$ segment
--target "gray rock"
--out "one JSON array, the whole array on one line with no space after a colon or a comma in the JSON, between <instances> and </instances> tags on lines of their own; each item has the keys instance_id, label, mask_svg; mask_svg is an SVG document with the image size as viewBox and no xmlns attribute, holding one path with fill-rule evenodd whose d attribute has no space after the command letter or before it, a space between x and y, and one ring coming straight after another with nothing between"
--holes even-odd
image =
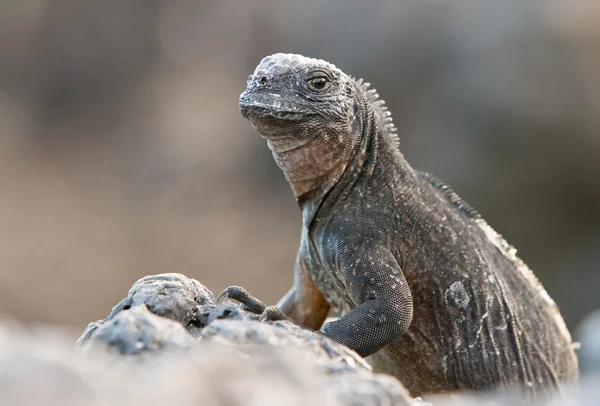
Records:
<instances>
[{"instance_id":1,"label":"gray rock","mask_svg":"<svg viewBox=\"0 0 600 406\"><path fill-rule=\"evenodd\" d=\"M136 306L130 310L119 312L109 320L95 326L91 331L89 326L83 338L79 340L77 347L84 352L100 349L123 355L136 355L161 351L185 349L197 346L198 342L194 338L180 323L151 313L145 306Z\"/></svg>"},{"instance_id":2,"label":"gray rock","mask_svg":"<svg viewBox=\"0 0 600 406\"><path fill-rule=\"evenodd\" d=\"M145 340L140 334L156 335L156 331L148 330L149 326L144 327L140 324L136 328L132 316L123 319L127 326L133 327L130 332L121 324L108 322L120 317L125 312L141 307L153 314L177 322L186 328L191 334L197 335L202 328L216 320L222 319L237 320L258 320L259 316L245 311L238 305L228 302L217 304L211 291L197 281L177 273L168 273L144 277L135 282L129 291L128 296L119 302L105 319L90 323L75 345L78 349L94 336L98 330L107 325L103 330L103 337L112 336L111 341L117 343L116 336L122 335L121 340L128 343L138 334L141 341ZM148 315L140 313L141 318L148 319ZM150 325L157 322L153 320ZM109 333L109 329L114 330Z\"/></svg>"},{"instance_id":3,"label":"gray rock","mask_svg":"<svg viewBox=\"0 0 600 406\"><path fill-rule=\"evenodd\" d=\"M395 378L383 375L372 374L370 366L352 350L318 333L286 321L258 322L258 316L231 302L215 304L213 294L198 282L179 274L165 274L142 278L133 285L127 297L116 306L105 320L91 323L78 341L77 347L83 354L156 355L151 358L153 367L160 363L162 371L177 369L172 375L193 376L199 372L189 372L190 367L202 369L202 384L194 389L206 388L207 392L199 396L203 404L217 404L226 398L228 405L257 404L305 404L313 402L330 405L417 405ZM173 356L177 349L187 349L184 363ZM149 357L136 357L136 364L148 363ZM256 403L247 402L257 392L261 401Z\"/></svg>"},{"instance_id":4,"label":"gray rock","mask_svg":"<svg viewBox=\"0 0 600 406\"><path fill-rule=\"evenodd\" d=\"M91 383L83 376L83 368L78 367L68 338L61 337L61 332L47 330L33 334L24 330L22 326L13 323L7 324L4 322L0 324L0 382L1 404L14 406L61 405L67 406L84 405L93 405L94 391ZM90 360L81 364L96 364ZM90 366L90 370L95 370L95 366Z\"/></svg>"},{"instance_id":5,"label":"gray rock","mask_svg":"<svg viewBox=\"0 0 600 406\"><path fill-rule=\"evenodd\" d=\"M513 406L519 404L508 398L476 395L448 395L431 398L431 404L409 398L402 386L392 377L370 373L364 370L349 370L345 373L330 373L326 367L317 364L303 351L283 347L236 345L221 346L213 342L206 342L185 352L158 351L156 357L138 358L139 362L128 362L131 358L90 349L83 358L72 350L72 338L60 329L28 329L0 322L0 404L14 406L124 406L133 405L156 406L172 405L183 406L207 405L212 406L303 406L308 405L347 406L417 406L421 405L448 406ZM557 398L539 402L537 406L594 406L598 404L600 381L591 377L582 381L581 392L568 394L566 398ZM232 321L241 325L247 322Z\"/></svg>"},{"instance_id":6,"label":"gray rock","mask_svg":"<svg viewBox=\"0 0 600 406\"><path fill-rule=\"evenodd\" d=\"M242 306L229 302L224 302L218 304L213 308L204 313L206 325L212 324L211 323L216 320L252 320L257 321L261 316L244 310Z\"/></svg>"},{"instance_id":7,"label":"gray rock","mask_svg":"<svg viewBox=\"0 0 600 406\"><path fill-rule=\"evenodd\" d=\"M176 272L143 277L134 283L126 298L113 308L106 320L111 319L121 312L144 304L153 314L179 322L191 332L201 328L206 324L208 312L215 308L215 300L211 291L197 281Z\"/></svg>"},{"instance_id":8,"label":"gray rock","mask_svg":"<svg viewBox=\"0 0 600 406\"><path fill-rule=\"evenodd\" d=\"M48 330L30 336L17 328L5 329L0 322L0 392L4 403L17 406L38 404L91 406L140 404L151 406L169 403L184 406L201 404L218 406L265 405L392 406L519 405L515 399L503 395L461 394L443 395L427 398L431 403L411 398L399 381L388 375L373 373L365 360L349 349L318 333L286 321L259 322L257 316L232 303L215 304L212 293L198 282L179 274L165 274L142 278L134 284L127 297L117 305L106 319L90 324L77 343L83 357L67 350L67 339ZM595 406L600 395L600 374L590 374L583 380L581 394L575 391L537 402L538 406ZM592 322L585 336L592 344L596 336L596 325Z\"/></svg>"},{"instance_id":9,"label":"gray rock","mask_svg":"<svg viewBox=\"0 0 600 406\"><path fill-rule=\"evenodd\" d=\"M105 319L90 323L76 343L76 348L80 348L85 343L103 326L126 311L140 306L148 310L155 315L175 321L186 328L190 333L195 333L207 324L210 319L215 319L218 315L211 313L216 309L221 310L215 303L214 297L211 291L197 281L178 273L166 273L157 275L147 276L136 281L129 291L127 296L116 305ZM104 337L111 334L115 340L115 334L125 334L121 340L128 341L133 338L132 334L140 334L141 325L129 332L122 328L109 334L107 329L103 333ZM115 328L118 324L110 324L110 328ZM146 334L156 334L147 330ZM127 323L132 323L131 318ZM145 340L140 336L140 340Z\"/></svg>"},{"instance_id":10,"label":"gray rock","mask_svg":"<svg viewBox=\"0 0 600 406\"><path fill-rule=\"evenodd\" d=\"M305 352L290 348L263 346L224 346L206 342L184 352L157 351L155 357L137 357L135 362L128 362L133 358L117 356L91 344L86 344L86 356L80 356L73 351L68 339L54 340L47 332L30 336L22 330L13 328L5 335L0 324L0 391L2 398L0 403L13 406L49 405L72 406L119 406L131 405L162 406L169 404L180 406L206 405L213 406L274 406L284 405L297 406L312 405L347 406L414 405L395 378L374 375L366 371L355 371L344 374L329 374L327 368L314 362ZM121 314L112 320L120 320L130 316L134 318L146 313L140 307ZM103 325L93 336L102 333ZM94 336L88 343L96 341ZM237 324L245 322L231 321Z\"/></svg>"},{"instance_id":11,"label":"gray rock","mask_svg":"<svg viewBox=\"0 0 600 406\"><path fill-rule=\"evenodd\" d=\"M252 406L325 404L335 406L342 405L327 393L318 367L292 354L279 354L270 351L242 353L231 348L221 348L209 345L201 346L186 352L160 352L160 356L149 358L136 358L137 362L126 362L130 357L119 357L90 347L85 357L75 354L67 339L54 340L47 333L32 335L21 329L4 329L0 324L0 404L15 406L120 406L131 405L162 406L169 404L180 406L206 405L215 406ZM141 314L137 309L129 314ZM118 319L130 312L124 312Z\"/></svg>"},{"instance_id":12,"label":"gray rock","mask_svg":"<svg viewBox=\"0 0 600 406\"><path fill-rule=\"evenodd\" d=\"M371 368L366 361L353 351L321 334L286 321L266 322L227 320L217 320L210 324L201 331L200 336L203 342L210 342L223 345L238 346L248 345L253 346L267 346L287 349L291 348L304 354L317 364L325 366L332 373L351 371L371 371Z\"/></svg>"},{"instance_id":13,"label":"gray rock","mask_svg":"<svg viewBox=\"0 0 600 406\"><path fill-rule=\"evenodd\" d=\"M407 390L394 377L387 375L362 372L358 372L353 374L336 374L328 376L325 380L328 392L343 405L350 406L375 405L380 406L421 406L431 405L418 399L411 398Z\"/></svg>"}]
</instances>

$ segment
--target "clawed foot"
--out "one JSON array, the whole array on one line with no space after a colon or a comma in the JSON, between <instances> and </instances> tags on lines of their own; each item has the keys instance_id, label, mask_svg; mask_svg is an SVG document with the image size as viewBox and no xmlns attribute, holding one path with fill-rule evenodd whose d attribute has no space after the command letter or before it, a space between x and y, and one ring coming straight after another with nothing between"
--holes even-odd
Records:
<instances>
[{"instance_id":1,"label":"clawed foot","mask_svg":"<svg viewBox=\"0 0 600 406\"><path fill-rule=\"evenodd\" d=\"M287 316L276 306L267 306L261 301L252 296L246 289L238 286L230 286L223 291L217 298L217 304L229 299L235 300L241 303L243 309L260 315L259 321L274 321L283 320L292 322L294 321Z\"/></svg>"}]
</instances>

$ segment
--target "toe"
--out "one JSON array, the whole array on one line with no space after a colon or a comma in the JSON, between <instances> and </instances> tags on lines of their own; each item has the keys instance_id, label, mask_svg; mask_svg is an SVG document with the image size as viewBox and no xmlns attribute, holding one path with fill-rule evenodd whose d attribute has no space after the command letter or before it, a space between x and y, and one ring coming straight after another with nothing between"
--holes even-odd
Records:
<instances>
[{"instance_id":1,"label":"toe","mask_svg":"<svg viewBox=\"0 0 600 406\"><path fill-rule=\"evenodd\" d=\"M226 300L228 299L232 299L237 300L238 297L241 297L248 294L246 290L238 286L229 286L224 290L220 293L217 299L217 303L221 303Z\"/></svg>"}]
</instances>

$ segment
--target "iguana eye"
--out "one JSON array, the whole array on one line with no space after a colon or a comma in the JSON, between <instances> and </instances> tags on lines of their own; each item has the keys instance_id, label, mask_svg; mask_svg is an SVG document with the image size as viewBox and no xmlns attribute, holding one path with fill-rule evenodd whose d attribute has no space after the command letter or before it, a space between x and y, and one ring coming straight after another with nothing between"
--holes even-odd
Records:
<instances>
[{"instance_id":1,"label":"iguana eye","mask_svg":"<svg viewBox=\"0 0 600 406\"><path fill-rule=\"evenodd\" d=\"M317 77L315 78L314 78L309 81L310 87L311 87L316 90L322 90L327 86L328 82L327 78L323 77Z\"/></svg>"}]
</instances>

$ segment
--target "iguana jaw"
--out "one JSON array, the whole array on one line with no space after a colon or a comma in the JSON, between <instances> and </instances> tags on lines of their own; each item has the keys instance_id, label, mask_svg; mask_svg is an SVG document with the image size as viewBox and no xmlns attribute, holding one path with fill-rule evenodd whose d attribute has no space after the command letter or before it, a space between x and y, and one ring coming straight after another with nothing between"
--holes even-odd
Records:
<instances>
[{"instance_id":1,"label":"iguana jaw","mask_svg":"<svg viewBox=\"0 0 600 406\"><path fill-rule=\"evenodd\" d=\"M296 103L292 103L285 100L277 94L261 93L246 91L240 95L239 105L240 111L243 117L254 123L266 119L271 119L287 121L296 121L303 120L315 114L308 109Z\"/></svg>"}]
</instances>

